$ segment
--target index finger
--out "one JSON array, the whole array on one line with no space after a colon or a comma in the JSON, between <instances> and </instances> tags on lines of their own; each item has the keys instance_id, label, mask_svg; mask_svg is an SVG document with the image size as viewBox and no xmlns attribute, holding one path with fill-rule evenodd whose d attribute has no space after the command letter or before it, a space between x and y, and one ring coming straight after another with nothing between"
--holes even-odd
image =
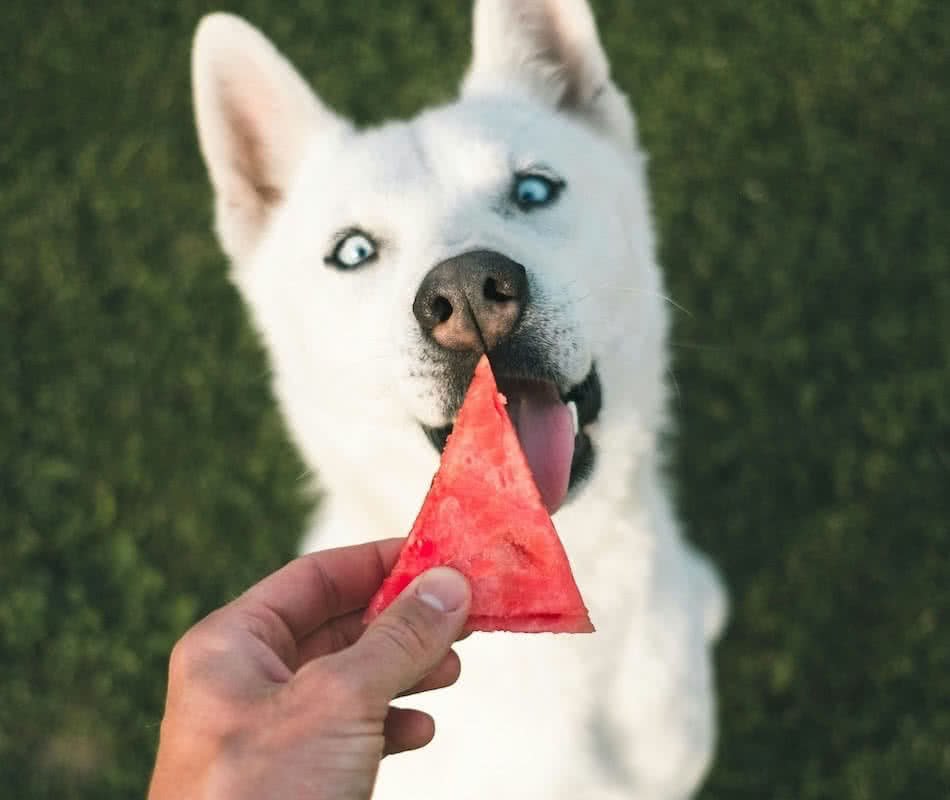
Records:
<instances>
[{"instance_id":1,"label":"index finger","mask_svg":"<svg viewBox=\"0 0 950 800\"><path fill-rule=\"evenodd\" d=\"M234 605L246 609L263 608L279 617L297 642L303 639L329 620L364 607L392 569L405 539L396 538L322 551L302 556L256 584L235 601Z\"/></svg>"}]
</instances>

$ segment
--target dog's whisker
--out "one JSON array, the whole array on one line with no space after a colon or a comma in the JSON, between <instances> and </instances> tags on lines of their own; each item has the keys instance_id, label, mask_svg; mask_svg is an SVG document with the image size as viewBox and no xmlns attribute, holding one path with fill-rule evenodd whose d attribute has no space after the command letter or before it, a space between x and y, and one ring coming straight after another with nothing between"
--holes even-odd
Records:
<instances>
[{"instance_id":1,"label":"dog's whisker","mask_svg":"<svg viewBox=\"0 0 950 800\"><path fill-rule=\"evenodd\" d=\"M674 372L672 367L666 367L666 373L670 378L676 397L677 401L682 401L682 395L679 384L677 380Z\"/></svg>"},{"instance_id":2,"label":"dog's whisker","mask_svg":"<svg viewBox=\"0 0 950 800\"><path fill-rule=\"evenodd\" d=\"M587 293L576 298L575 302L580 303L585 301L593 297L593 292L587 292Z\"/></svg>"},{"instance_id":3,"label":"dog's whisker","mask_svg":"<svg viewBox=\"0 0 950 800\"><path fill-rule=\"evenodd\" d=\"M597 286L588 286L586 293L576 298L572 298L573 303L579 303L590 299L595 293L614 292L635 293L655 297L662 300L681 312L692 318L696 317L690 310L666 294L638 287L618 286L606 284ZM567 281L558 288L558 292L563 294L577 284L578 280Z\"/></svg>"},{"instance_id":4,"label":"dog's whisker","mask_svg":"<svg viewBox=\"0 0 950 800\"><path fill-rule=\"evenodd\" d=\"M619 286L607 285L592 287L593 291L601 290L599 291L621 292L642 294L658 298L666 302L678 310L692 318L696 317L690 310L667 295L663 293L637 287Z\"/></svg>"}]
</instances>

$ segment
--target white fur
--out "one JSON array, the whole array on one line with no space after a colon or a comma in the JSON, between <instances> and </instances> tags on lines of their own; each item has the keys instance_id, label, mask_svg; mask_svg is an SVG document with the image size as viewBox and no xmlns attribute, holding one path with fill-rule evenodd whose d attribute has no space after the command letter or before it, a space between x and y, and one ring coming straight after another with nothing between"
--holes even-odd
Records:
<instances>
[{"instance_id":1,"label":"white fur","mask_svg":"<svg viewBox=\"0 0 950 800\"><path fill-rule=\"evenodd\" d=\"M494 249L528 267L536 326L570 382L580 382L596 359L605 404L594 434L599 460L590 482L554 517L598 632L591 636L476 635L460 645L464 675L456 687L413 702L434 712L440 732L425 750L385 760L375 797L519 800L538 798L669 800L691 796L707 769L714 747L714 700L709 650L725 621L725 597L714 570L683 540L666 495L655 450L665 419L666 315L650 217L643 157L636 148L634 122L625 99L609 79L608 66L585 0L479 0L476 5L475 54L460 101L361 133L326 109L263 36L235 16L211 15L199 26L194 49L195 101L201 145L217 195L217 227L233 273L271 355L275 392L296 441L327 492L305 550L407 533L438 462L418 423L445 425L441 387L419 357L421 335L410 310L415 291L429 269L444 258L474 249ZM557 204L531 214L501 213L515 170L541 162L556 170L568 185ZM324 265L335 231L356 224L382 243L379 261L347 274Z\"/></svg>"}]
</instances>

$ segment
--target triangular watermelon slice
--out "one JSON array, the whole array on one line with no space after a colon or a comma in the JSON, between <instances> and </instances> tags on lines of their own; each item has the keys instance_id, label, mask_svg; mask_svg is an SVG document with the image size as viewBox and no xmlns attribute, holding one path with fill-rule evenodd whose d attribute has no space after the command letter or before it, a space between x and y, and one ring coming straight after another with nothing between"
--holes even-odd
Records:
<instances>
[{"instance_id":1,"label":"triangular watermelon slice","mask_svg":"<svg viewBox=\"0 0 950 800\"><path fill-rule=\"evenodd\" d=\"M487 357L481 358L444 451L439 469L393 571L371 601L366 614L367 622L382 612L417 575L432 567L446 565L456 568L469 578L473 595L467 631L489 631L586 633L594 630L572 574L568 559L539 493L498 389Z\"/></svg>"}]
</instances>

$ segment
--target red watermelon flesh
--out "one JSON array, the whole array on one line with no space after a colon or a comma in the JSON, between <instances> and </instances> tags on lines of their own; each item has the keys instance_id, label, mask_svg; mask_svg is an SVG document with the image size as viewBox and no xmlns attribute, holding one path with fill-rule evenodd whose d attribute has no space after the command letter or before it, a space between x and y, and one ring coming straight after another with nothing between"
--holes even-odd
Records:
<instances>
[{"instance_id":1,"label":"red watermelon flesh","mask_svg":"<svg viewBox=\"0 0 950 800\"><path fill-rule=\"evenodd\" d=\"M487 358L482 356L452 432L445 447L439 469L395 567L372 600L366 614L367 622L382 612L417 575L434 566L447 565L458 569L470 580L473 596L467 631L580 632L594 631L572 574L569 562L542 499L505 406L505 397L499 393Z\"/></svg>"}]
</instances>

